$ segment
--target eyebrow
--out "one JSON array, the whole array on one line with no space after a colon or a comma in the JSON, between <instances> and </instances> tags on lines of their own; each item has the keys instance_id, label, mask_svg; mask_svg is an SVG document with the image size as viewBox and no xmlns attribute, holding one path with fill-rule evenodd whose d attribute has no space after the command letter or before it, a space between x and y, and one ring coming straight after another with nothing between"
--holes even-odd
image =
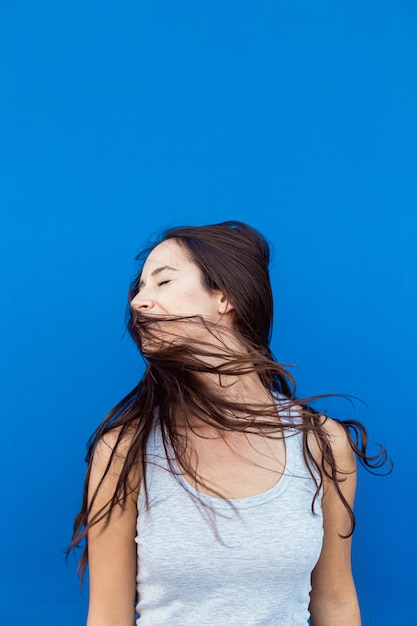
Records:
<instances>
[{"instance_id":1,"label":"eyebrow","mask_svg":"<svg viewBox=\"0 0 417 626\"><path fill-rule=\"evenodd\" d=\"M165 265L158 268L157 268L151 272L150 276L152 277L157 275L161 273L165 270L179 271L177 269L170 266ZM144 286L144 281L141 279L139 282L138 287L139 289Z\"/></svg>"}]
</instances>

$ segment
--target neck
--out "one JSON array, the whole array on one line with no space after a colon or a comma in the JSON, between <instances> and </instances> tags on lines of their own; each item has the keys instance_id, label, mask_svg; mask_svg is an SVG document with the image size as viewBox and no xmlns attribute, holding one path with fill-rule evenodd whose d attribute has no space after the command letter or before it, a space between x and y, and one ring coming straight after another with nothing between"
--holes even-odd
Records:
<instances>
[{"instance_id":1,"label":"neck","mask_svg":"<svg viewBox=\"0 0 417 626\"><path fill-rule=\"evenodd\" d=\"M268 389L265 388L256 372L244 374L236 375L200 374L201 381L208 391L212 393L214 398L218 398L237 407L232 410L220 411L227 419L236 420L236 424L242 419L246 420L250 414L256 420L260 419L264 421L270 419L275 423L276 417L276 408L275 401ZM201 418L190 409L186 417L174 409L175 420L178 431L182 431L189 426L196 432L215 435L221 428L214 420L211 425ZM251 412L259 411L258 415Z\"/></svg>"},{"instance_id":2,"label":"neck","mask_svg":"<svg viewBox=\"0 0 417 626\"><path fill-rule=\"evenodd\" d=\"M205 363L218 370L214 373L201 372L198 377L216 394L228 401L244 404L271 402L271 394L266 390L253 366L253 358L246 347L230 329L219 337L219 354L203 358Z\"/></svg>"},{"instance_id":3,"label":"neck","mask_svg":"<svg viewBox=\"0 0 417 626\"><path fill-rule=\"evenodd\" d=\"M205 380L205 382L214 393L224 398L225 400L241 404L261 404L266 402L271 403L271 394L265 388L256 372L246 373L229 375L225 374L206 374L202 375Z\"/></svg>"}]
</instances>

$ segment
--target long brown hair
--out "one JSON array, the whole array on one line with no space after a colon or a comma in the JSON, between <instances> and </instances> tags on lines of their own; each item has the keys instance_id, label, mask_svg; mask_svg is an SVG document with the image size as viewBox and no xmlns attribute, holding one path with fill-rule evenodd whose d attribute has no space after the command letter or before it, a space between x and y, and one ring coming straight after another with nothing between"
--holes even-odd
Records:
<instances>
[{"instance_id":1,"label":"long brown hair","mask_svg":"<svg viewBox=\"0 0 417 626\"><path fill-rule=\"evenodd\" d=\"M131 482L132 469L140 467L141 485L148 504L146 474L147 457L146 448L148 439L155 422L159 424L166 450L172 449L180 470L190 475L197 485L203 486L184 449L184 440L176 432L172 413L174 406L190 429L188 415L220 429L262 433L266 436L292 428L302 432L304 460L316 484L312 510L325 476L334 482L335 488L351 519L350 537L355 527L354 513L339 488L338 470L321 414L310 406L316 400L334 394L327 394L301 399L297 398L295 380L286 367L276 361L270 347L273 316L273 301L269 275L270 248L265 238L256 229L236 220L212 225L172 228L166 231L142 254L137 257L141 261L160 242L173 239L184 248L190 258L201 270L204 285L207 290L220 290L226 294L234 309L234 331L245 348L244 353L236 353L225 345L215 349L209 341L170 342L156 350L146 350L144 338L152 334L151 324L143 324L143 318L129 306L127 328L146 361L146 370L138 385L114 407L89 440L86 461L88 465L81 509L74 522L74 532L68 552L85 540L84 547L79 563L79 572L82 579L88 560L88 529L99 521L108 521L114 507L125 503L129 494L140 486ZM275 405L237 404L205 383L201 373L211 373L221 378L256 372L264 386L272 394L284 397L286 411L297 405L298 419L293 423L278 419ZM102 481L88 502L87 491L94 451L99 440L109 431L116 431L117 437L102 482L122 441L129 435L129 444L112 500L90 517L91 508ZM376 455L370 457L367 452L367 432L360 422L352 420L340 421L360 463L372 473L380 468L389 460L385 448L381 447ZM308 433L314 433L322 453L321 464L316 461L308 445ZM138 292L141 270L129 289L129 304ZM203 323L211 333L210 325L202 319L186 318L186 322ZM176 472L172 458L167 459L174 476ZM215 364L206 357L215 357Z\"/></svg>"}]
</instances>

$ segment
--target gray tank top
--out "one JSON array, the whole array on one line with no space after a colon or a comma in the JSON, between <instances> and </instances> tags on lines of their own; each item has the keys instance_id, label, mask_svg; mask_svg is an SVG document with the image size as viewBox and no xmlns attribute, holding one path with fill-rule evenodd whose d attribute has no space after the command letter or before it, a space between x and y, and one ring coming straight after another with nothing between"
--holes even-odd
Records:
<instances>
[{"instance_id":1,"label":"gray tank top","mask_svg":"<svg viewBox=\"0 0 417 626\"><path fill-rule=\"evenodd\" d=\"M148 443L148 480L150 511L145 511L144 494L139 495L136 544L138 557L137 582L137 626L306 626L310 615L308 611L311 573L320 555L323 539L321 497L316 500L314 515L311 508L315 485L303 461L301 435L292 429L286 431L286 469L279 481L270 489L255 496L231 500L233 507L227 501L196 492L181 476L177 479L167 471L167 460L159 427L155 427ZM200 505L189 494L199 495Z\"/></svg>"}]
</instances>

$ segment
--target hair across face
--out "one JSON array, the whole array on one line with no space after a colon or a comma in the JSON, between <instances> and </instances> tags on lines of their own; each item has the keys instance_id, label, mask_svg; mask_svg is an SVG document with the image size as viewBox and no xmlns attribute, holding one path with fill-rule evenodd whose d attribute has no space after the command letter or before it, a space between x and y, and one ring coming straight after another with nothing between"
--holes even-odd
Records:
<instances>
[{"instance_id":1,"label":"hair across face","mask_svg":"<svg viewBox=\"0 0 417 626\"><path fill-rule=\"evenodd\" d=\"M142 348L153 350L180 343L187 339L191 340L210 341L210 326L212 340L216 334L212 330L232 329L232 306L221 290L207 288L201 270L191 258L186 248L175 238L160 242L149 254L141 271L137 293L129 304L137 320L137 325L141 330Z\"/></svg>"},{"instance_id":2,"label":"hair across face","mask_svg":"<svg viewBox=\"0 0 417 626\"><path fill-rule=\"evenodd\" d=\"M270 254L268 243L258 231L241 222L230 221L212 225L180 227L172 228L164 232L153 247L138 277L133 284L130 293L130 302L133 307L140 305L142 315L152 314L152 311L174 315L211 314L210 318L219 313L219 298L223 298L223 303L228 302L233 311L234 329L253 346L264 351L269 349L273 310L272 294L268 269ZM188 292L182 301L164 311L157 301L146 305L145 297L149 284L153 286L158 285L155 279L173 280L173 283L159 284L160 294L165 288L167 294L171 288L174 295L176 281L179 275L176 268L170 270L166 269L153 276L150 275L160 267L178 265L178 260L184 273L188 272L188 286L194 285L194 300L192 304ZM196 279L198 270L198 281L203 284L204 292L200 288ZM180 284L186 289L186 281Z\"/></svg>"}]
</instances>

